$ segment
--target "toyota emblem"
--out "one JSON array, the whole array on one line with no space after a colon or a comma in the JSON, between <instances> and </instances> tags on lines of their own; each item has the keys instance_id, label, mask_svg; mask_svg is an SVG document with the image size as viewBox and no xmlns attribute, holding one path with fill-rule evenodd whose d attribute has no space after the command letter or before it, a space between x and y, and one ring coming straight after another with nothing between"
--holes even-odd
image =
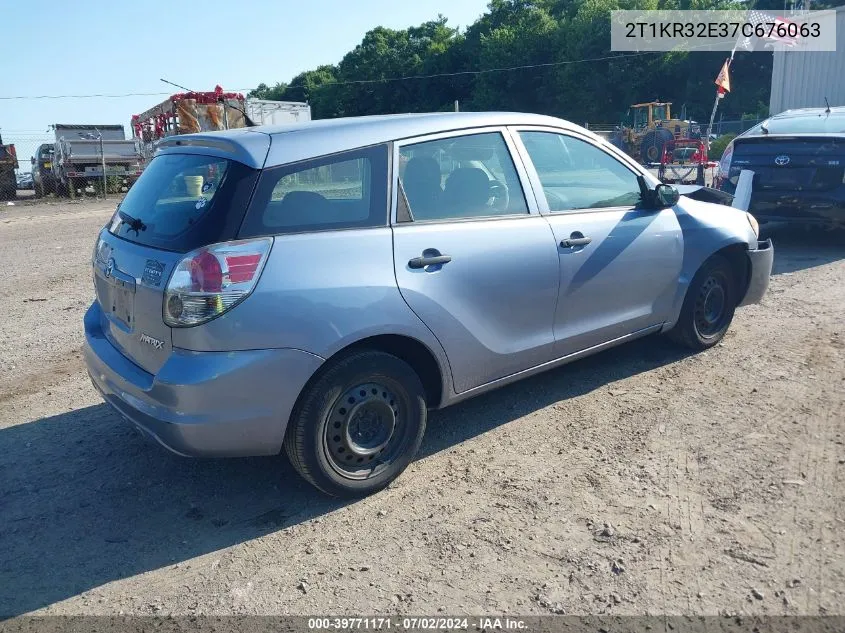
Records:
<instances>
[{"instance_id":1,"label":"toyota emblem","mask_svg":"<svg viewBox=\"0 0 845 633\"><path fill-rule=\"evenodd\" d=\"M780 155L775 158L775 164L779 166L783 166L787 165L790 161L790 157L786 155Z\"/></svg>"},{"instance_id":2,"label":"toyota emblem","mask_svg":"<svg viewBox=\"0 0 845 633\"><path fill-rule=\"evenodd\" d=\"M110 259L107 265L104 270L104 274L106 278L109 278L112 274L114 270L115 266L115 264L114 259Z\"/></svg>"}]
</instances>

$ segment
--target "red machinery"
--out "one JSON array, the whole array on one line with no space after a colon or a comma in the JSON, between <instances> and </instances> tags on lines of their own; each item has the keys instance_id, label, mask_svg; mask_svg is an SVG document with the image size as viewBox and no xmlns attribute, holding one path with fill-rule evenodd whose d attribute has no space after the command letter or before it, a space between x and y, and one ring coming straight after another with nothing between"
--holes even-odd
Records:
<instances>
[{"instance_id":1,"label":"red machinery","mask_svg":"<svg viewBox=\"0 0 845 633\"><path fill-rule=\"evenodd\" d=\"M658 172L658 178L661 182L668 183L705 185L705 169L716 165L708 161L706 143L700 139L677 139L667 141L663 149Z\"/></svg>"},{"instance_id":2,"label":"red machinery","mask_svg":"<svg viewBox=\"0 0 845 633\"><path fill-rule=\"evenodd\" d=\"M244 116L245 104L245 96L239 93L225 92L218 84L212 92L193 92L177 93L145 112L132 117L133 135L147 144L171 135L246 127Z\"/></svg>"}]
</instances>

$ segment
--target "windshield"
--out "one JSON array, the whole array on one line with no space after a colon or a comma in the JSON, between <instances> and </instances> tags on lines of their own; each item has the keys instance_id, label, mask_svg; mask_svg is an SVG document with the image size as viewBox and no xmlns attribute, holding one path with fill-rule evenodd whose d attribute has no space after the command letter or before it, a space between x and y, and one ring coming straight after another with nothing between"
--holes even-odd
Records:
<instances>
[{"instance_id":1,"label":"windshield","mask_svg":"<svg viewBox=\"0 0 845 633\"><path fill-rule=\"evenodd\" d=\"M667 120L666 113L666 106L654 106L653 113L653 120L657 121L660 120Z\"/></svg>"},{"instance_id":2,"label":"windshield","mask_svg":"<svg viewBox=\"0 0 845 633\"><path fill-rule=\"evenodd\" d=\"M634 128L637 129L648 126L648 113L646 108L636 108L634 111Z\"/></svg>"},{"instance_id":3,"label":"windshield","mask_svg":"<svg viewBox=\"0 0 845 633\"><path fill-rule=\"evenodd\" d=\"M822 112L817 114L778 118L772 118L748 130L747 135L757 135L762 134L762 126L766 127L769 134L801 134L824 133L845 133L845 112L832 112L828 114Z\"/></svg>"},{"instance_id":4,"label":"windshield","mask_svg":"<svg viewBox=\"0 0 845 633\"><path fill-rule=\"evenodd\" d=\"M121 203L109 229L111 233L134 242L172 250L189 250L219 239L221 230L234 234L242 218L245 204L240 207L231 204L232 197L238 195L239 181L254 175L254 171L239 163L220 158L193 154L162 154L153 159Z\"/></svg>"}]
</instances>

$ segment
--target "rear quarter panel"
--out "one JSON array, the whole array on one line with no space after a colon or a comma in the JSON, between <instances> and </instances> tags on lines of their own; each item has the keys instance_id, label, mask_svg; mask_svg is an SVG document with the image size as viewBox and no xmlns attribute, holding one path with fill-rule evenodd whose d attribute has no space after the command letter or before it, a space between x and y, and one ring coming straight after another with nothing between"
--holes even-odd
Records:
<instances>
[{"instance_id":1,"label":"rear quarter panel","mask_svg":"<svg viewBox=\"0 0 845 633\"><path fill-rule=\"evenodd\" d=\"M388 334L409 336L425 345L436 358L443 374L444 395L451 382L447 360L439 342L407 305L399 292L394 274L392 230L387 227L364 229L327 231L276 236L269 258L253 294L229 312L202 326L173 329L173 343L175 347L199 351L218 351L279 348L295 348L326 358L367 337Z\"/></svg>"}]
</instances>

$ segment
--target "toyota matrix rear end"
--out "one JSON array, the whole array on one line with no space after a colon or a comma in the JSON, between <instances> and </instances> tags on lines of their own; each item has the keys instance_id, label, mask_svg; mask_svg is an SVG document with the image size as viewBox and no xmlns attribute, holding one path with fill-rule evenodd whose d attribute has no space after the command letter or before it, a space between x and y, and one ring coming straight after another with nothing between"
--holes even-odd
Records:
<instances>
[{"instance_id":1,"label":"toyota matrix rear end","mask_svg":"<svg viewBox=\"0 0 845 633\"><path fill-rule=\"evenodd\" d=\"M91 259L96 299L85 316L85 355L91 379L104 398L141 430L178 454L200 456L278 454L284 429L277 421L288 417L288 408L321 360L313 355L293 349L243 349L235 332L229 341L210 345L204 341L203 325L224 315L252 293L273 245L272 237L235 240L269 146L269 136L245 131L236 146L221 138L206 146L193 146L178 140L153 160L100 233ZM285 381L256 390L271 376L285 376Z\"/></svg>"}]
</instances>

